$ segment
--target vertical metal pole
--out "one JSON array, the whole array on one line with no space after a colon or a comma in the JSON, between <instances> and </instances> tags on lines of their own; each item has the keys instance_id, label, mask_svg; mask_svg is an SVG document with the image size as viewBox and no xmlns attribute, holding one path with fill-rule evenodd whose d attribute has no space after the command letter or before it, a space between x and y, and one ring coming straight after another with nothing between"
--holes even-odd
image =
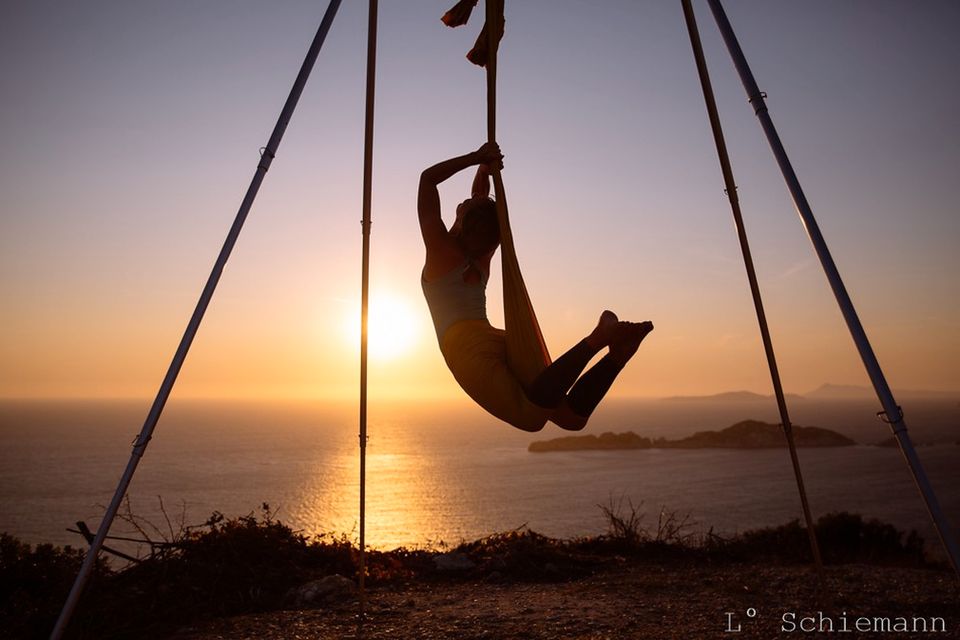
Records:
<instances>
[{"instance_id":1,"label":"vertical metal pole","mask_svg":"<svg viewBox=\"0 0 960 640\"><path fill-rule=\"evenodd\" d=\"M783 429L785 434L807 528L810 546L818 576L823 579L823 568L813 520L805 488L787 407L757 278L741 211L731 164L729 158L692 5L690 0L682 0L682 5L693 50L694 56L726 188L743 256L769 370Z\"/></svg>"},{"instance_id":2,"label":"vertical metal pole","mask_svg":"<svg viewBox=\"0 0 960 640\"><path fill-rule=\"evenodd\" d=\"M488 51L486 70L487 98L487 142L496 142L497 67L500 22L503 20L504 4L503 0L485 0ZM506 210L507 206L504 186L500 169L493 165L490 172L493 182L498 212ZM512 233L508 229L501 229L501 233ZM506 214L500 213L500 217L506 219Z\"/></svg>"},{"instance_id":3,"label":"vertical metal pole","mask_svg":"<svg viewBox=\"0 0 960 640\"><path fill-rule=\"evenodd\" d=\"M364 618L366 601L365 584L366 561L365 552L366 449L367 439L367 404L369 269L373 147L375 75L378 0L369 0L366 80L366 94L364 148L362 214L362 272L360 378L359 436L360 460L359 582L360 604L360 621Z\"/></svg>"},{"instance_id":4,"label":"vertical metal pole","mask_svg":"<svg viewBox=\"0 0 960 640\"><path fill-rule=\"evenodd\" d=\"M496 142L496 109L497 59L499 40L499 26L503 13L502 0L485 0L487 34L488 56L486 68L487 94L487 132L488 142ZM499 174L498 169L492 168L495 176Z\"/></svg>"},{"instance_id":5,"label":"vertical metal pole","mask_svg":"<svg viewBox=\"0 0 960 640\"><path fill-rule=\"evenodd\" d=\"M290 120L340 4L340 0L331 0L268 142L262 153L257 168L209 277L139 435L134 442L132 454L111 502L106 511L96 535L50 637L54 640L61 638L74 611L138 464L143 455L173 387L243 225Z\"/></svg>"},{"instance_id":6,"label":"vertical metal pole","mask_svg":"<svg viewBox=\"0 0 960 640\"><path fill-rule=\"evenodd\" d=\"M901 409L895 400L845 287L766 107L764 94L759 89L726 15L719 0L707 0L750 101L754 108L795 204L797 210L820 261L861 358L883 408L880 415L891 427L926 505L938 535L955 572L960 578L960 551L909 437Z\"/></svg>"}]
</instances>

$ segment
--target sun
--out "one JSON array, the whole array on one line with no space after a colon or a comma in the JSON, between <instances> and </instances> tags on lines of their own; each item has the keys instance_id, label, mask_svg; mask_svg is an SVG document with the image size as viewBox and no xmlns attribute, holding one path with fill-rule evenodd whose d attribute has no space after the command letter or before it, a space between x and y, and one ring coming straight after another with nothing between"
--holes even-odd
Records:
<instances>
[{"instance_id":1,"label":"sun","mask_svg":"<svg viewBox=\"0 0 960 640\"><path fill-rule=\"evenodd\" d=\"M407 299L387 292L371 293L368 322L368 353L370 358L382 361L395 359L409 353L417 343L420 320ZM352 315L346 320L349 334L358 350L360 339L359 314Z\"/></svg>"}]
</instances>

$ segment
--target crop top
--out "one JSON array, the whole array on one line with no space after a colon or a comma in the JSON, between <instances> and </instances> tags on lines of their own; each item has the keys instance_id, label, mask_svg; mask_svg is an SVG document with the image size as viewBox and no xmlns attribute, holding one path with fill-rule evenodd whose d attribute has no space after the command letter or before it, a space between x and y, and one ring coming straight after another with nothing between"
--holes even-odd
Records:
<instances>
[{"instance_id":1,"label":"crop top","mask_svg":"<svg viewBox=\"0 0 960 640\"><path fill-rule=\"evenodd\" d=\"M442 339L445 332L456 323L463 320L486 320L486 286L490 273L484 274L481 269L482 279L480 283L469 283L464 281L463 275L471 265L471 261L465 261L460 265L434 281L428 281L421 275L422 289L432 316L438 339Z\"/></svg>"}]
</instances>

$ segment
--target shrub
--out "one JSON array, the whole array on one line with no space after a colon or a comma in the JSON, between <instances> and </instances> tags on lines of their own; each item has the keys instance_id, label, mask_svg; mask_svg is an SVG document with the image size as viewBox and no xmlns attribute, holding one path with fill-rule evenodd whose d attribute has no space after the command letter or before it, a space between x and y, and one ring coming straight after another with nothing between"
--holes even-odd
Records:
<instances>
[{"instance_id":1,"label":"shrub","mask_svg":"<svg viewBox=\"0 0 960 640\"><path fill-rule=\"evenodd\" d=\"M838 564L860 562L921 566L925 564L923 539L914 531L905 533L886 523L873 519L865 521L861 515L847 512L833 512L820 517L814 526L823 563ZM812 559L807 531L797 519L783 525L747 531L728 540L711 534L705 542L705 548L713 554L733 557L740 560L761 559L775 560L788 563L811 563Z\"/></svg>"},{"instance_id":2,"label":"shrub","mask_svg":"<svg viewBox=\"0 0 960 640\"><path fill-rule=\"evenodd\" d=\"M639 511L628 497L624 505L624 495L615 500L611 495L606 505L597 504L608 524L608 539L625 550L636 550L644 546L664 547L669 546L684 550L697 545L697 534L691 529L694 525L689 515L680 515L676 512L663 507L659 511L655 530L651 531L643 525L644 513Z\"/></svg>"},{"instance_id":3,"label":"shrub","mask_svg":"<svg viewBox=\"0 0 960 640\"><path fill-rule=\"evenodd\" d=\"M52 629L82 563L85 552L68 547L61 548L46 544L42 544L32 547L3 532L0 536L0 627L5 637L18 638L46 637ZM105 563L101 561L95 565L94 581L110 573Z\"/></svg>"}]
</instances>

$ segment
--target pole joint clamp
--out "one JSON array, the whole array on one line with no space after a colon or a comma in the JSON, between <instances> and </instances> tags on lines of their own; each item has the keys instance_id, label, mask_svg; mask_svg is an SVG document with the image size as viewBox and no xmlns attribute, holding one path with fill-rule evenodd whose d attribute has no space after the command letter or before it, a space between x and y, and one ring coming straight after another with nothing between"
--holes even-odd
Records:
<instances>
[{"instance_id":1,"label":"pole joint clamp","mask_svg":"<svg viewBox=\"0 0 960 640\"><path fill-rule=\"evenodd\" d=\"M766 112L767 108L765 102L766 98L768 97L766 92L760 91L759 93L748 97L748 104L754 104L755 114L758 115L762 112Z\"/></svg>"},{"instance_id":2,"label":"pole joint clamp","mask_svg":"<svg viewBox=\"0 0 960 640\"><path fill-rule=\"evenodd\" d=\"M877 418L884 422L888 424L895 424L899 423L903 421L904 415L902 408L898 404L897 409L897 415L895 419L891 419L885 410L877 412Z\"/></svg>"},{"instance_id":3,"label":"pole joint clamp","mask_svg":"<svg viewBox=\"0 0 960 640\"><path fill-rule=\"evenodd\" d=\"M263 169L264 171L268 170L270 164L275 157L275 154L267 147L261 147L259 150L259 154L261 158L261 162L258 164L258 168ZM266 160L263 159L266 157Z\"/></svg>"}]
</instances>

